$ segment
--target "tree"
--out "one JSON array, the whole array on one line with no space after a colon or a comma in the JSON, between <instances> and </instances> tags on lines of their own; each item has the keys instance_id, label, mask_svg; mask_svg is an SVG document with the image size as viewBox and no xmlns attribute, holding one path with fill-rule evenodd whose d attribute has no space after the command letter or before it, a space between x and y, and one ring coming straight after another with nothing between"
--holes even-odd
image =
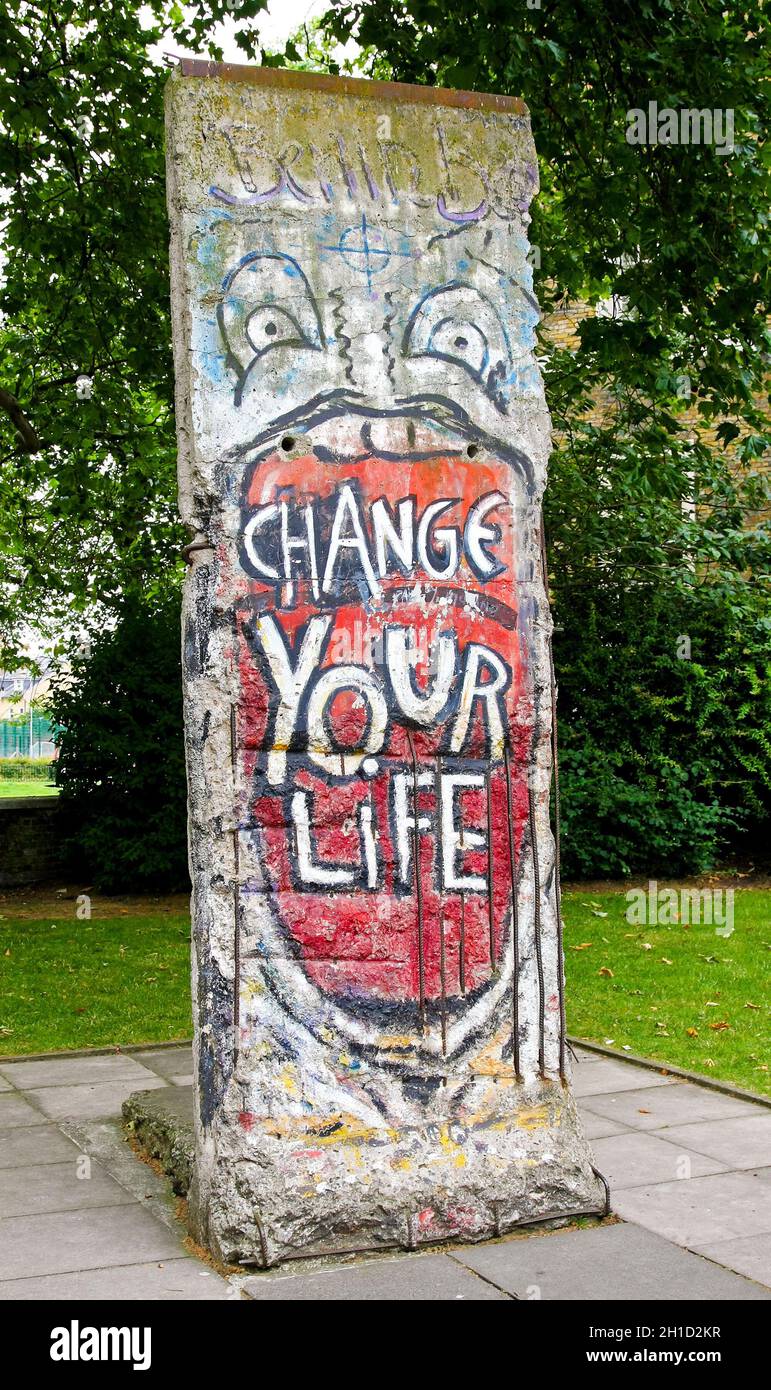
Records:
<instances>
[{"instance_id":1,"label":"tree","mask_svg":"<svg viewBox=\"0 0 771 1390\"><path fill-rule=\"evenodd\" d=\"M260 0L179 6L166 0L106 9L94 0L65 0L61 6L6 0L0 28L6 59L0 86L0 183L4 189L4 279L0 292L0 664L11 664L21 625L31 616L54 631L74 611L119 613L127 597L152 605L180 583L182 534L176 514L162 117L163 70L149 56L163 36L218 58L218 22L230 18L245 58L335 68L334 45L357 35L365 69L380 77L516 93L529 103L542 174L531 234L540 254L539 298L545 310L610 301L624 312L582 317L576 350L543 335L540 354L557 435L546 514L557 637L568 870L611 872L659 863L694 868L714 860L721 836L766 814L770 778L766 504L769 200L767 25L759 2L728 11L717 0L551 1L540 8L494 0L337 0L322 23L277 56L259 51ZM635 145L626 140L628 110L666 107L733 111L735 150L720 154L713 145ZM682 636L690 642L690 661L677 656ZM606 409L601 419L590 408L600 393Z\"/></svg>"},{"instance_id":2,"label":"tree","mask_svg":"<svg viewBox=\"0 0 771 1390\"><path fill-rule=\"evenodd\" d=\"M115 627L99 633L73 657L70 669L59 680L51 701L59 751L54 770L61 797L66 856L73 869L104 892L181 890L187 885L185 772L181 700L180 619L177 595L172 592L160 601L129 597L121 602Z\"/></svg>"},{"instance_id":3,"label":"tree","mask_svg":"<svg viewBox=\"0 0 771 1390\"><path fill-rule=\"evenodd\" d=\"M769 149L769 34L761 4L727 10L718 0L634 0L550 0L541 7L489 0L335 0L320 22L331 43L355 35L369 57L370 71L398 80L523 95L530 109L542 180L530 234L541 260L536 289L546 316L541 335L541 363L557 437L546 504L559 683L567 870L584 873L705 868L737 826L757 828L756 849L766 835L771 775L768 577ZM633 109L645 112L653 99L660 110L707 109L733 114L733 152L708 144L633 144L627 138ZM581 304L575 344L556 343L548 314Z\"/></svg>"},{"instance_id":4,"label":"tree","mask_svg":"<svg viewBox=\"0 0 771 1390\"><path fill-rule=\"evenodd\" d=\"M0 309L0 664L10 664L24 622L54 633L97 605L113 609L129 588L159 592L180 581L179 549L186 539L177 519L163 128L164 67L151 60L151 49L170 33L175 42L200 44L231 11L225 2L181 8L164 0L105 7L96 0L65 0L55 6L21 0L7 0L0 13L0 177L4 266ZM244 0L239 15L248 24L265 0Z\"/></svg>"}]
</instances>

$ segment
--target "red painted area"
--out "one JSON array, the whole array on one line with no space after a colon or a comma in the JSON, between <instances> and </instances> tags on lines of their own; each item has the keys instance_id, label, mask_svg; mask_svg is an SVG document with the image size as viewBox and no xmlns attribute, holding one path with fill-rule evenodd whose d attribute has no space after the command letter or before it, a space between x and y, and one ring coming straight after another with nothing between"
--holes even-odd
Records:
<instances>
[{"instance_id":1,"label":"red painted area","mask_svg":"<svg viewBox=\"0 0 771 1390\"><path fill-rule=\"evenodd\" d=\"M502 534L491 550L506 567L500 576L483 583L464 557L450 581L432 579L418 563L408 578L397 572L384 578L379 599L345 594L345 603L313 596L309 582L298 582L287 607L287 591L253 578L245 583L237 627L241 696L238 713L238 740L247 777L254 777L255 793L247 811L258 826L274 908L292 941L299 947L309 976L320 988L339 996L399 1001L418 998L420 975L415 881L402 882L394 814L396 779L412 768L412 751L400 711L391 707L387 738L377 757L377 773L332 777L309 762L301 746L288 752L285 783L274 788L260 775L271 742L270 725L277 694L247 632L256 610L271 613L279 622L290 651L297 653L306 624L315 613L330 613L333 622L320 670L348 662L371 669L385 626L399 625L418 635L423 652L430 652L441 632L455 631L461 659L472 642L488 647L505 659L513 674L505 698L515 844L518 853L528 810L523 772L532 740L532 711L526 685L526 634L521 633L512 509L507 502L489 515ZM432 774L432 784L419 788L418 815L428 823L421 827L419 868L423 903L423 973L426 998L456 997L486 982L504 946L502 933L510 911L509 806L503 761L491 764L493 917L492 948L488 893L440 888L440 844L437 829L436 760L456 772L465 760L486 758L482 699L478 699L459 759L445 752L455 712L434 728L412 730L419 772ZM345 482L356 483L364 510L379 497L387 498L395 512L397 500L414 495L417 515L438 498L458 498L436 525L460 527L478 497L493 492L511 495L510 466L496 462L467 464L456 456L418 460L364 459L333 467L312 457L288 461L278 453L256 467L247 507L265 507L290 490L294 506L330 497ZM348 869L359 877L355 886L309 889L298 880L296 832L291 823L290 798L298 789L308 793L315 862L326 867ZM326 710L335 745L342 753L360 748L366 725L363 703L349 692L338 692ZM456 804L463 827L487 836L488 813L486 788L459 790ZM377 840L379 875L375 887L363 882L362 807L369 807ZM488 877L488 843L458 851L458 871ZM418 688L429 691L432 676L423 660L414 672ZM481 596L482 611L474 611L464 600L467 593ZM453 595L451 606L441 605L440 595Z\"/></svg>"}]
</instances>

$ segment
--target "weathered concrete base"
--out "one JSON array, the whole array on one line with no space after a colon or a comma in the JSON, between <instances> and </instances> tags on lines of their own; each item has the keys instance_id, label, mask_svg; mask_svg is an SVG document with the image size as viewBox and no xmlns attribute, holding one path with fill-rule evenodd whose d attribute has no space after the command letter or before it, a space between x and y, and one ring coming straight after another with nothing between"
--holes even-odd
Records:
<instances>
[{"instance_id":1,"label":"weathered concrete base","mask_svg":"<svg viewBox=\"0 0 771 1390\"><path fill-rule=\"evenodd\" d=\"M157 1089L135 1092L122 1104L123 1127L133 1136L143 1152L160 1164L165 1174L170 1178L173 1191L178 1195L186 1196L190 1188L195 1146L194 1125L194 1107L192 1087L169 1086Z\"/></svg>"},{"instance_id":2,"label":"weathered concrete base","mask_svg":"<svg viewBox=\"0 0 771 1390\"><path fill-rule=\"evenodd\" d=\"M311 1253L321 1257L339 1250L411 1248L445 1240L485 1240L527 1223L605 1213L605 1189L587 1160L585 1145L576 1132L573 1100L561 1088L545 1083L509 1115L485 1131L484 1149L472 1130L460 1144L456 1124L445 1133L389 1130L368 1139L350 1134L334 1143L319 1137L297 1159L297 1179L288 1186L280 1146L288 1141L273 1138L273 1164L263 1155L248 1163L233 1156L212 1164L206 1202L194 1173L195 1138L192 1088L174 1087L134 1093L123 1105L124 1124L147 1154L161 1164L177 1195L190 1195L192 1232L228 1264L242 1260L264 1266ZM314 1168L319 1145L325 1148L325 1182L319 1184ZM437 1139L442 1161L437 1163Z\"/></svg>"},{"instance_id":3,"label":"weathered concrete base","mask_svg":"<svg viewBox=\"0 0 771 1390\"><path fill-rule=\"evenodd\" d=\"M195 1236L226 1262L248 1261L264 1267L292 1258L350 1250L415 1247L445 1241L477 1241L503 1234L526 1222L606 1212L605 1188L593 1169L570 1093L557 1083L539 1082L520 1087L513 1101L510 1087L500 1083L501 1105L482 1125L463 1127L453 1118L421 1128L369 1130L345 1123L290 1133L270 1120L254 1125L249 1136L255 1157L244 1159L244 1130L220 1128L217 1141L203 1148L193 1174L190 1211Z\"/></svg>"}]
</instances>

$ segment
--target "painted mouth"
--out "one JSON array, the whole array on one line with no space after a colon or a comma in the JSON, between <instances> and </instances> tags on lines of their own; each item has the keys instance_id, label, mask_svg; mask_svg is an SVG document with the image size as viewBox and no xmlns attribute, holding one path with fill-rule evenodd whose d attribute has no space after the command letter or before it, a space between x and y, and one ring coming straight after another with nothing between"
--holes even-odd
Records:
<instances>
[{"instance_id":1,"label":"painted mouth","mask_svg":"<svg viewBox=\"0 0 771 1390\"><path fill-rule=\"evenodd\" d=\"M281 447L282 440L290 440L293 446L307 439L317 457L330 465L372 456L401 462L410 457L447 457L455 454L467 461L486 453L507 464L530 498L533 488L533 466L526 453L507 444L503 436L511 430L508 421L501 417L501 435L480 428L464 408L447 397L425 393L396 399L388 409L369 405L363 393L335 389L316 396L302 406L275 418L268 426L246 442L238 445L228 456L228 462L249 463L246 488L251 486L251 471L271 447ZM405 439L402 449L387 445L384 438L396 427L403 427ZM373 443L373 434L379 431L381 437Z\"/></svg>"},{"instance_id":2,"label":"painted mouth","mask_svg":"<svg viewBox=\"0 0 771 1390\"><path fill-rule=\"evenodd\" d=\"M512 463L524 494L529 473L520 459L491 450L472 433L448 433L420 415L392 417L357 410L322 420L313 402L303 424L315 420L311 448L299 430L260 453L247 469L242 495L240 561L246 577L237 619L241 692L239 738L249 799L242 827L254 832L281 951L300 963L309 983L347 1012L395 1032L414 1033L425 1019L437 1018L444 1030L498 981L510 931L512 896L529 809L526 777L535 720L526 656L529 608L520 586L514 542ZM257 953L277 947L256 940L244 944Z\"/></svg>"}]
</instances>

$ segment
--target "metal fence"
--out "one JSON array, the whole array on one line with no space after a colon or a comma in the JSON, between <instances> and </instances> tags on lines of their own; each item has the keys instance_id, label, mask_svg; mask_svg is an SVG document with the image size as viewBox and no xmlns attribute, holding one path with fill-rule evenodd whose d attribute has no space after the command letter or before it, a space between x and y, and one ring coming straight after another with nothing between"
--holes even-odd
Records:
<instances>
[{"instance_id":1,"label":"metal fence","mask_svg":"<svg viewBox=\"0 0 771 1390\"><path fill-rule=\"evenodd\" d=\"M34 758L50 760L54 755L55 750L54 737L54 726L46 717L32 713L27 717L11 720L0 720L0 759Z\"/></svg>"}]
</instances>

